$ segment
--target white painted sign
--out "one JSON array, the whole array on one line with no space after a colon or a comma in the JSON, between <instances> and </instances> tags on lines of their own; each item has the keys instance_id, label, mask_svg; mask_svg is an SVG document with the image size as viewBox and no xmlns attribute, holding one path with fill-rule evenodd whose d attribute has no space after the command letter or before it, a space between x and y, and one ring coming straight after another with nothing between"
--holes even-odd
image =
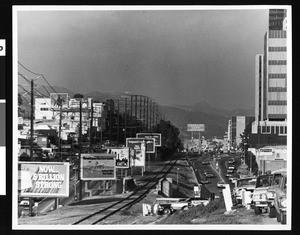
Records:
<instances>
[{"instance_id":1,"label":"white painted sign","mask_svg":"<svg viewBox=\"0 0 300 235\"><path fill-rule=\"evenodd\" d=\"M205 124L188 124L187 127L187 131L200 131L204 132L205 130Z\"/></svg>"}]
</instances>

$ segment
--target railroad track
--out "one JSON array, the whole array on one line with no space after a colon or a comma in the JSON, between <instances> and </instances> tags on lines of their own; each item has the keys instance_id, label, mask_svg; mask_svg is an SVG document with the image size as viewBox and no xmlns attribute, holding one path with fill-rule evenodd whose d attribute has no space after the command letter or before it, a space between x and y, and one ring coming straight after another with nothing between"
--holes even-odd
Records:
<instances>
[{"instance_id":1,"label":"railroad track","mask_svg":"<svg viewBox=\"0 0 300 235\"><path fill-rule=\"evenodd\" d=\"M158 172L152 177L149 180L146 184L137 187L135 191L134 191L128 196L117 202L98 211L88 215L72 223L72 225L87 224L95 225L107 219L113 215L132 206L142 200L157 183L160 179L166 177L166 176L171 170L175 165L177 161L177 159L173 159L167 164Z\"/></svg>"}]
</instances>

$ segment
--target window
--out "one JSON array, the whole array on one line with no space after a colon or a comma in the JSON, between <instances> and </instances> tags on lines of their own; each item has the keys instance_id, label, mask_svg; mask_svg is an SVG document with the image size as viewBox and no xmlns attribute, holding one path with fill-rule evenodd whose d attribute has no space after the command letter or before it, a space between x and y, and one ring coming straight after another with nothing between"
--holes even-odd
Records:
<instances>
[{"instance_id":1,"label":"window","mask_svg":"<svg viewBox=\"0 0 300 235\"><path fill-rule=\"evenodd\" d=\"M40 108L40 111L49 111L49 108Z\"/></svg>"},{"instance_id":2,"label":"window","mask_svg":"<svg viewBox=\"0 0 300 235\"><path fill-rule=\"evenodd\" d=\"M284 134L284 127L282 126L280 126L279 132L280 134Z\"/></svg>"},{"instance_id":3,"label":"window","mask_svg":"<svg viewBox=\"0 0 300 235\"><path fill-rule=\"evenodd\" d=\"M47 119L47 117L45 116L43 116L43 119Z\"/></svg>"},{"instance_id":4,"label":"window","mask_svg":"<svg viewBox=\"0 0 300 235\"><path fill-rule=\"evenodd\" d=\"M287 61L285 60L269 60L268 63L268 65L286 65L287 63Z\"/></svg>"},{"instance_id":5,"label":"window","mask_svg":"<svg viewBox=\"0 0 300 235\"><path fill-rule=\"evenodd\" d=\"M269 47L269 52L282 52L287 51L287 47Z\"/></svg>"},{"instance_id":6,"label":"window","mask_svg":"<svg viewBox=\"0 0 300 235\"><path fill-rule=\"evenodd\" d=\"M271 74L272 73L268 74L268 78L287 78L287 74L285 73L277 73Z\"/></svg>"},{"instance_id":7,"label":"window","mask_svg":"<svg viewBox=\"0 0 300 235\"><path fill-rule=\"evenodd\" d=\"M271 133L274 134L275 132L275 127L273 126L271 126Z\"/></svg>"}]
</instances>

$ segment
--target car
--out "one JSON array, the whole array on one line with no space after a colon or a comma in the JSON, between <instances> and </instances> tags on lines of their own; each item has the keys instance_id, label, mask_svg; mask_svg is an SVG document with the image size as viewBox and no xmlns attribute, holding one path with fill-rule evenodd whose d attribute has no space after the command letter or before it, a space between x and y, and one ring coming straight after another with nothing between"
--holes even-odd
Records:
<instances>
[{"instance_id":1,"label":"car","mask_svg":"<svg viewBox=\"0 0 300 235\"><path fill-rule=\"evenodd\" d=\"M234 175L231 173L226 172L225 175L227 177L232 177Z\"/></svg>"},{"instance_id":2,"label":"car","mask_svg":"<svg viewBox=\"0 0 300 235\"><path fill-rule=\"evenodd\" d=\"M206 206L209 202L210 200L205 198L191 198L187 200L192 203L190 204L193 206L195 206L201 205Z\"/></svg>"},{"instance_id":3,"label":"car","mask_svg":"<svg viewBox=\"0 0 300 235\"><path fill-rule=\"evenodd\" d=\"M248 191L250 191L252 194L255 188L256 182L256 178L254 177L250 177L248 178L237 179L235 186L233 190L233 198L235 203L240 204L242 203L242 194L243 190Z\"/></svg>"},{"instance_id":4,"label":"car","mask_svg":"<svg viewBox=\"0 0 300 235\"><path fill-rule=\"evenodd\" d=\"M160 204L158 205L157 214L161 215L164 214L168 215L169 214L173 213L174 211L170 203L163 203L165 204Z\"/></svg>"},{"instance_id":5,"label":"car","mask_svg":"<svg viewBox=\"0 0 300 235\"><path fill-rule=\"evenodd\" d=\"M208 161L202 161L202 165L209 165L211 163Z\"/></svg>"},{"instance_id":6,"label":"car","mask_svg":"<svg viewBox=\"0 0 300 235\"><path fill-rule=\"evenodd\" d=\"M266 175L261 175L257 177L255 188L253 192L252 201L251 205L257 215L262 213L264 210L265 212L268 210L267 195L266 196L268 188L270 187L272 183L273 175L271 174L264 174Z\"/></svg>"},{"instance_id":7,"label":"car","mask_svg":"<svg viewBox=\"0 0 300 235\"><path fill-rule=\"evenodd\" d=\"M181 198L183 199L179 199L179 200L174 202L170 202L171 204L172 209L175 210L186 210L190 208L192 206L190 200L189 202L189 198Z\"/></svg>"},{"instance_id":8,"label":"car","mask_svg":"<svg viewBox=\"0 0 300 235\"><path fill-rule=\"evenodd\" d=\"M204 178L200 180L200 183L203 184L208 184L210 182L205 178Z\"/></svg>"},{"instance_id":9,"label":"car","mask_svg":"<svg viewBox=\"0 0 300 235\"><path fill-rule=\"evenodd\" d=\"M228 169L231 170L235 170L235 166L228 166Z\"/></svg>"},{"instance_id":10,"label":"car","mask_svg":"<svg viewBox=\"0 0 300 235\"><path fill-rule=\"evenodd\" d=\"M276 211L276 217L278 222L281 222L281 224L286 224L286 219L287 201L287 176L285 173L280 179L279 186L275 188L275 193L274 204Z\"/></svg>"},{"instance_id":11,"label":"car","mask_svg":"<svg viewBox=\"0 0 300 235\"><path fill-rule=\"evenodd\" d=\"M226 183L224 181L220 181L218 182L217 183L217 187L220 188L225 188Z\"/></svg>"},{"instance_id":12,"label":"car","mask_svg":"<svg viewBox=\"0 0 300 235\"><path fill-rule=\"evenodd\" d=\"M235 160L233 159L231 159L227 161L229 162L227 163L231 164L235 163Z\"/></svg>"},{"instance_id":13,"label":"car","mask_svg":"<svg viewBox=\"0 0 300 235\"><path fill-rule=\"evenodd\" d=\"M286 176L286 169L281 169L280 171L276 171L276 173L272 172L274 173L273 178L272 185L268 188L267 193L267 200L269 217L271 218L275 218L277 216L277 212L275 207L274 200L276 195L276 191L278 191L278 189L280 182L281 176L282 178L285 174Z\"/></svg>"},{"instance_id":14,"label":"car","mask_svg":"<svg viewBox=\"0 0 300 235\"><path fill-rule=\"evenodd\" d=\"M212 178L216 176L212 173L209 172L205 174L206 178Z\"/></svg>"}]
</instances>

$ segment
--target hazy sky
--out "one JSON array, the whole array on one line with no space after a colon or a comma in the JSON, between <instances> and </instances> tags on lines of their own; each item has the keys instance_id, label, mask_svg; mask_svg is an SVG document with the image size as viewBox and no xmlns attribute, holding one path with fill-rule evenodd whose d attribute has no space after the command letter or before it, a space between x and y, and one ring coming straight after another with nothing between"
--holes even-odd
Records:
<instances>
[{"instance_id":1,"label":"hazy sky","mask_svg":"<svg viewBox=\"0 0 300 235\"><path fill-rule=\"evenodd\" d=\"M51 85L64 87L76 93L86 93L95 91L104 92L129 92L149 96L162 105L178 104L191 105L198 102L205 101L215 107L227 109L242 108L254 108L255 69L254 64L256 54L263 53L263 40L268 24L268 10L184 10L141 11L26 11L18 12L18 60L32 71L43 74Z\"/></svg>"}]
</instances>

